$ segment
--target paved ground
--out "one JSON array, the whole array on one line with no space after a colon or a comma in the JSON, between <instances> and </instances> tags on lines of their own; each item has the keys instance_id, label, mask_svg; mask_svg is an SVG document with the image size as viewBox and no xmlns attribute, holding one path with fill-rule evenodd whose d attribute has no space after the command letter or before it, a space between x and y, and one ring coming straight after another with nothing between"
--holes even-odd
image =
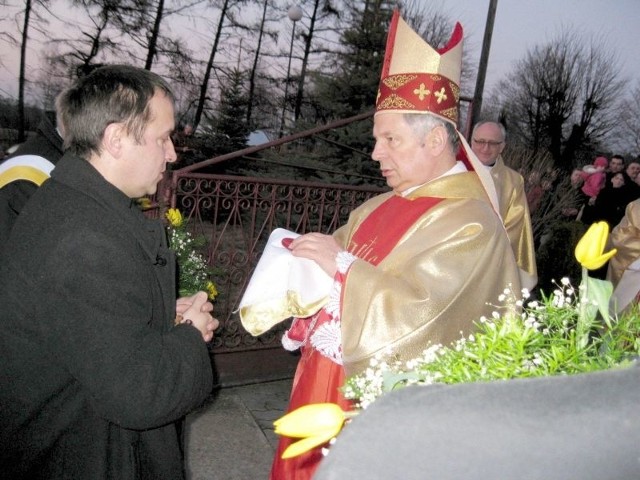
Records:
<instances>
[{"instance_id":1,"label":"paved ground","mask_svg":"<svg viewBox=\"0 0 640 480\"><path fill-rule=\"evenodd\" d=\"M271 382L221 389L200 409L189 415L186 428L186 460L189 480L267 480L277 442L277 436L273 431L272 422L283 414L287 406L291 385L291 378Z\"/></svg>"}]
</instances>

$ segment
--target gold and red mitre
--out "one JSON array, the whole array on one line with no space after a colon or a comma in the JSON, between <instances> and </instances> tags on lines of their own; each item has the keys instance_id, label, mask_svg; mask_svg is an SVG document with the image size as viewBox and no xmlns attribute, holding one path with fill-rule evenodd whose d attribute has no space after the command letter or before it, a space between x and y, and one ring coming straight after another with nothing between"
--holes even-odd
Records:
<instances>
[{"instance_id":1,"label":"gold and red mitre","mask_svg":"<svg viewBox=\"0 0 640 480\"><path fill-rule=\"evenodd\" d=\"M393 14L387 39L385 54L376 103L376 114L388 111L398 113L430 113L435 114L457 125L460 90L459 86L461 69L463 29L457 22L450 40L446 46L438 50L434 49L403 20L396 8Z\"/></svg>"}]
</instances>

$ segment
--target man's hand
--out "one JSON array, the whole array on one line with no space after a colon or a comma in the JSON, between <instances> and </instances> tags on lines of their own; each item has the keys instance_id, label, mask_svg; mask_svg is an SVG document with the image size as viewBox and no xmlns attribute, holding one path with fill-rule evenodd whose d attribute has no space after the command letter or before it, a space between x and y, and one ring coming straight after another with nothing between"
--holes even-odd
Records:
<instances>
[{"instance_id":1,"label":"man's hand","mask_svg":"<svg viewBox=\"0 0 640 480\"><path fill-rule=\"evenodd\" d=\"M333 278L337 272L336 256L343 250L332 236L318 233L310 233L295 238L287 247L295 257L307 258L315 261L329 276Z\"/></svg>"},{"instance_id":2,"label":"man's hand","mask_svg":"<svg viewBox=\"0 0 640 480\"><path fill-rule=\"evenodd\" d=\"M219 321L211 316L213 309L212 303L208 301L207 293L202 291L192 296L179 298L176 303L176 313L183 318L180 323L190 323L200 331L205 342L213 340L214 332L219 326Z\"/></svg>"}]
</instances>

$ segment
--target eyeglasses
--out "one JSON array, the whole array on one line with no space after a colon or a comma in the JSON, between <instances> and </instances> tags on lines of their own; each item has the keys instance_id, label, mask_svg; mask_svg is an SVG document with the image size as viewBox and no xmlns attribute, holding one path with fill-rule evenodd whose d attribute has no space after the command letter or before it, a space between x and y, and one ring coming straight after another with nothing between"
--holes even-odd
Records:
<instances>
[{"instance_id":1,"label":"eyeglasses","mask_svg":"<svg viewBox=\"0 0 640 480\"><path fill-rule=\"evenodd\" d=\"M472 139L473 142L480 146L483 146L496 147L504 143L503 141L499 141L481 140Z\"/></svg>"}]
</instances>

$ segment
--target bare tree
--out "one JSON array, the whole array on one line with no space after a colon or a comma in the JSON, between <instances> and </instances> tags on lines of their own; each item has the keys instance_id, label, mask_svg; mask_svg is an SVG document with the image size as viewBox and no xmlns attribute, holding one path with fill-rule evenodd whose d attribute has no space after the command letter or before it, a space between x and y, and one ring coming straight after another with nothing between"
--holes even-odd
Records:
<instances>
[{"instance_id":1,"label":"bare tree","mask_svg":"<svg viewBox=\"0 0 640 480\"><path fill-rule=\"evenodd\" d=\"M265 30L265 26L267 17L268 5L268 0L264 0L261 20L259 24L259 31L257 45L255 49L253 64L249 76L249 92L247 102L247 115L246 120L248 125L251 125L251 119L254 94L256 86L256 81L255 81L261 50L263 38L265 34L275 37L276 35Z\"/></svg>"},{"instance_id":2,"label":"bare tree","mask_svg":"<svg viewBox=\"0 0 640 480\"><path fill-rule=\"evenodd\" d=\"M557 166L567 171L600 148L603 141L611 131L620 112L620 104L616 99L620 98L624 82L620 75L620 69L616 56L604 48L605 43L598 39L585 40L575 32L568 30L545 45L533 47L506 78L497 85L497 101L512 138L536 152L548 150Z\"/></svg>"},{"instance_id":3,"label":"bare tree","mask_svg":"<svg viewBox=\"0 0 640 480\"><path fill-rule=\"evenodd\" d=\"M48 0L24 0L24 7L19 14L22 18L19 44L20 48L20 63L19 74L18 97L18 142L22 142L26 139L25 128L25 90L26 82L27 46L30 39L30 29L35 28L34 21L42 24L46 24L47 20L38 13L38 9L48 10Z\"/></svg>"},{"instance_id":4,"label":"bare tree","mask_svg":"<svg viewBox=\"0 0 640 480\"><path fill-rule=\"evenodd\" d=\"M171 66L171 60L185 53L182 40L172 35L168 26L164 28L169 18L184 15L188 16L191 8L204 2L206 0L120 0L114 22L120 32L132 41L139 49L140 58L131 55L143 64L145 69L151 70L160 58L169 59L167 64ZM95 0L99 2L108 2L112 0Z\"/></svg>"},{"instance_id":5,"label":"bare tree","mask_svg":"<svg viewBox=\"0 0 640 480\"><path fill-rule=\"evenodd\" d=\"M309 18L309 27L306 33L303 34L305 45L302 61L301 69L299 77L295 102L294 117L297 120L300 115L304 86L311 47L316 27L316 23L320 18L326 20L337 17L339 12L332 4L331 0L323 0L322 11L318 11L322 0L314 0L312 7L312 12Z\"/></svg>"},{"instance_id":6,"label":"bare tree","mask_svg":"<svg viewBox=\"0 0 640 480\"><path fill-rule=\"evenodd\" d=\"M200 88L200 93L196 109L193 128L196 129L200 123L204 109L209 86L209 82L213 68L215 56L218 50L218 47L222 32L222 30L229 6L230 0L224 0L222 3L220 15L215 37L210 52L209 57Z\"/></svg>"},{"instance_id":7,"label":"bare tree","mask_svg":"<svg viewBox=\"0 0 640 480\"><path fill-rule=\"evenodd\" d=\"M255 15L259 20L255 21L253 15L236 15L233 11L229 11L227 16L230 24L241 36L241 40L247 40L250 42L257 35L256 45L246 47L247 51L253 53L253 58L252 65L249 71L248 80L248 102L246 123L251 125L253 112L257 99L255 98L258 87L258 76L260 69L260 59L263 57L265 48L269 48L268 40L271 40L271 48L275 49L275 43L278 38L278 31L270 26L281 20L281 16L278 10L273 6L274 0L258 0L261 4ZM242 55L240 54L238 59L239 63ZM272 14L276 11L276 15Z\"/></svg>"},{"instance_id":8,"label":"bare tree","mask_svg":"<svg viewBox=\"0 0 640 480\"><path fill-rule=\"evenodd\" d=\"M72 5L79 7L79 15L75 16L72 22L65 22L65 30L69 31L65 38L53 41L63 51L52 56L51 61L63 67L68 75L80 75L85 72L94 64L99 63L99 59L105 59L121 54L124 45L114 39L115 34L114 27L120 10L127 8L123 1L115 0L72 0Z\"/></svg>"},{"instance_id":9,"label":"bare tree","mask_svg":"<svg viewBox=\"0 0 640 480\"><path fill-rule=\"evenodd\" d=\"M216 56L219 51L220 41L222 37L223 29L227 26L224 21L233 18L232 9L236 8L246 3L246 0L222 0L220 7L220 15L217 26L216 32L205 69L203 79L200 85L200 93L196 108L194 123L194 129L196 129L201 120L208 97L208 92L211 75L214 69L214 63ZM231 27L231 20L227 24Z\"/></svg>"},{"instance_id":10,"label":"bare tree","mask_svg":"<svg viewBox=\"0 0 640 480\"><path fill-rule=\"evenodd\" d=\"M25 135L24 120L24 99L25 77L26 55L27 43L30 35L28 34L32 8L32 0L25 0L25 5L22 32L22 37L20 45L21 50L20 55L19 91L18 105L19 125L18 141L22 142L26 139Z\"/></svg>"},{"instance_id":11,"label":"bare tree","mask_svg":"<svg viewBox=\"0 0 640 480\"><path fill-rule=\"evenodd\" d=\"M620 142L622 148L628 148L636 156L640 151L640 82L637 82L635 86L628 95L625 107L620 117L621 131L620 135L622 139Z\"/></svg>"}]
</instances>

